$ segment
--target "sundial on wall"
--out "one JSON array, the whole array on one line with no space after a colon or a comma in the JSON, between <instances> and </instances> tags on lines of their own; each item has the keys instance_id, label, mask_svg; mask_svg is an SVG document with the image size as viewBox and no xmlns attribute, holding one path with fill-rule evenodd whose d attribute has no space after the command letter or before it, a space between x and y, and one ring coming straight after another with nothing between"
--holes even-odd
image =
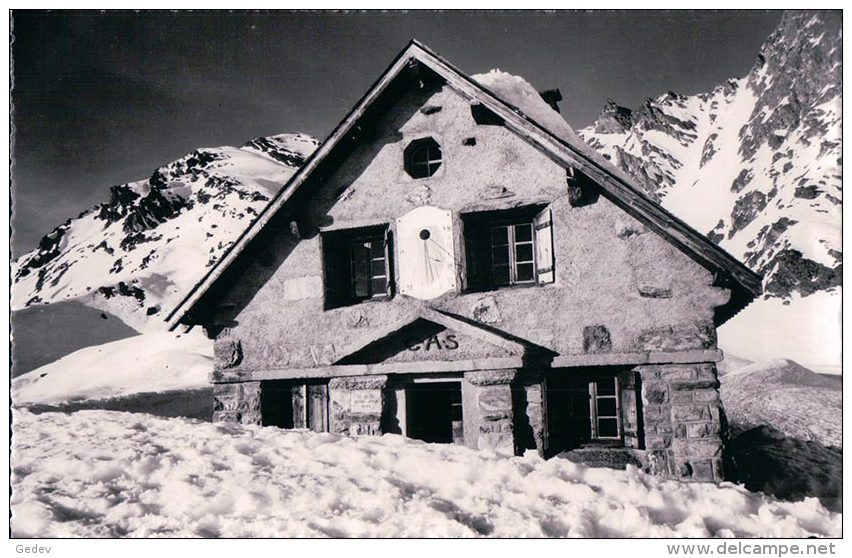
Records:
<instances>
[{"instance_id":1,"label":"sundial on wall","mask_svg":"<svg viewBox=\"0 0 852 558\"><path fill-rule=\"evenodd\" d=\"M434 298L450 290L456 289L456 272L451 211L429 206L422 206L407 213L396 221L399 266L399 293L423 300Z\"/></svg>"}]
</instances>

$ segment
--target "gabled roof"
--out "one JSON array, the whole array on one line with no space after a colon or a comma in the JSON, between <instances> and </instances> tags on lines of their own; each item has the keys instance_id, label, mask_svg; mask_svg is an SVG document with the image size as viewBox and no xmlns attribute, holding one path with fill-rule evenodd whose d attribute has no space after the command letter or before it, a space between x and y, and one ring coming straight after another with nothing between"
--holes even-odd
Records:
<instances>
[{"instance_id":1,"label":"gabled roof","mask_svg":"<svg viewBox=\"0 0 852 558\"><path fill-rule=\"evenodd\" d=\"M322 167L366 132L365 117L370 111L382 110L382 97L406 75L409 83L417 83L421 72L431 72L472 103L480 104L504 120L504 126L514 132L560 165L580 170L600 186L604 194L614 203L707 268L716 272L719 280L732 288L732 300L717 322L721 323L741 309L762 292L762 279L717 245L647 197L630 177L607 161L575 135L551 130L466 75L422 43L412 40L396 57L374 84L299 170L282 188L220 259L169 314L166 319L171 330L184 319L270 221Z\"/></svg>"}]
</instances>

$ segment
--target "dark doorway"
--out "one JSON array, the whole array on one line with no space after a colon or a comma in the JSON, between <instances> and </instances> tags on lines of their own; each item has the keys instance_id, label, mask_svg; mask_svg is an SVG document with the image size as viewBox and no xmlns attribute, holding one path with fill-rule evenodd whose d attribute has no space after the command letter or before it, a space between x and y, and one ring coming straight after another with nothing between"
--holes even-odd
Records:
<instances>
[{"instance_id":1,"label":"dark doorway","mask_svg":"<svg viewBox=\"0 0 852 558\"><path fill-rule=\"evenodd\" d=\"M452 443L463 444L463 427L461 382L437 382L431 383L414 384L406 389L406 401L407 433L408 437L432 443Z\"/></svg>"},{"instance_id":2,"label":"dark doorway","mask_svg":"<svg viewBox=\"0 0 852 558\"><path fill-rule=\"evenodd\" d=\"M621 443L621 408L617 374L620 370L602 367L598 370L585 369L549 376L545 380L547 433L545 448L546 454L550 456L589 444L600 445L617 445Z\"/></svg>"},{"instance_id":3,"label":"dark doorway","mask_svg":"<svg viewBox=\"0 0 852 558\"><path fill-rule=\"evenodd\" d=\"M288 381L265 381L261 383L261 406L262 424L265 426L276 426L282 428L291 429L295 427L294 418L293 391L293 383Z\"/></svg>"},{"instance_id":4,"label":"dark doorway","mask_svg":"<svg viewBox=\"0 0 852 558\"><path fill-rule=\"evenodd\" d=\"M278 380L280 381L261 381L261 406L262 424L266 426L275 426L286 429L305 428L318 432L327 432L329 427L328 410L328 384L324 382L308 381Z\"/></svg>"},{"instance_id":5,"label":"dark doorway","mask_svg":"<svg viewBox=\"0 0 852 558\"><path fill-rule=\"evenodd\" d=\"M547 407L547 446L548 454L553 455L576 448L585 441L589 440L591 434L590 397L587 384L579 382L575 379L555 378L546 379Z\"/></svg>"}]
</instances>

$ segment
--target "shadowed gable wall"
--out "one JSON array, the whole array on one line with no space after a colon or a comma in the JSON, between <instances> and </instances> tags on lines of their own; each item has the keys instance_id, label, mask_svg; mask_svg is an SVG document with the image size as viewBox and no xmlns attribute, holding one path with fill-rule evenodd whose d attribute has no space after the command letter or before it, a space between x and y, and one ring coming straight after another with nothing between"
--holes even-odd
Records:
<instances>
[{"instance_id":1,"label":"shadowed gable wall","mask_svg":"<svg viewBox=\"0 0 852 558\"><path fill-rule=\"evenodd\" d=\"M372 133L324 183L302 208L288 210L297 222L298 238L293 227L280 226L269 238L264 261L253 262L220 301L223 328L216 341L217 369L254 370L323 366L336 362L376 330L414 317L419 307L426 305L469 318L485 320L488 325L565 355L597 350L617 352L673 351L716 347L712 308L728 301L728 291L712 287L713 274L601 196L591 206L571 207L567 195L565 170L515 134L499 125L479 125L473 119L469 103L446 85L407 93L379 120ZM324 310L321 242L319 231L386 223L393 229L394 220L422 204L452 210L458 275L457 290L425 302L398 295L392 299ZM550 202L554 224L555 284L502 289L486 292L464 293L464 250L462 213ZM403 150L411 140L428 136L437 140L443 150L443 163L434 177L413 180L403 169ZM589 333L603 325L610 335L611 349L589 346Z\"/></svg>"}]
</instances>

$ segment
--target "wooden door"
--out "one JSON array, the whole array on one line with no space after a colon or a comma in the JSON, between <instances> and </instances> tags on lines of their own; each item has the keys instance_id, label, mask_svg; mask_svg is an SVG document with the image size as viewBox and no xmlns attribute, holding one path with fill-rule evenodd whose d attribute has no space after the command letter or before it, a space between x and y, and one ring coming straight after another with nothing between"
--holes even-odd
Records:
<instances>
[{"instance_id":1,"label":"wooden door","mask_svg":"<svg viewBox=\"0 0 852 558\"><path fill-rule=\"evenodd\" d=\"M462 401L461 384L459 383L458 389L453 389L450 393L451 401L452 423L452 435L453 443L459 445L464 445L463 406Z\"/></svg>"},{"instance_id":2,"label":"wooden door","mask_svg":"<svg viewBox=\"0 0 852 558\"><path fill-rule=\"evenodd\" d=\"M325 384L315 384L313 385L308 385L306 391L306 427L316 432L328 432L328 386Z\"/></svg>"}]
</instances>

